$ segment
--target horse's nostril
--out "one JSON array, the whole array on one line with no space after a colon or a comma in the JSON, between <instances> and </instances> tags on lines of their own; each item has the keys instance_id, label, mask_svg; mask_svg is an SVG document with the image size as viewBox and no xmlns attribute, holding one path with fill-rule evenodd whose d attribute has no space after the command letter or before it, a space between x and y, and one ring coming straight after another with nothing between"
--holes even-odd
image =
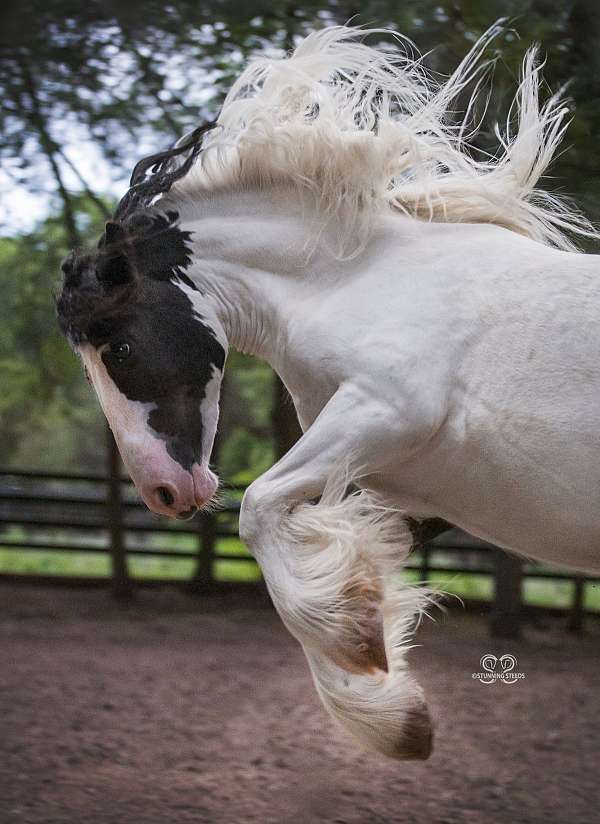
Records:
<instances>
[{"instance_id":1,"label":"horse's nostril","mask_svg":"<svg viewBox=\"0 0 600 824\"><path fill-rule=\"evenodd\" d=\"M174 501L174 497L168 488L162 486L157 489L158 495L164 505L169 507L173 505Z\"/></svg>"},{"instance_id":2,"label":"horse's nostril","mask_svg":"<svg viewBox=\"0 0 600 824\"><path fill-rule=\"evenodd\" d=\"M180 520L189 520L194 517L194 516L198 510L197 506L193 506L186 511L180 512L176 517Z\"/></svg>"}]
</instances>

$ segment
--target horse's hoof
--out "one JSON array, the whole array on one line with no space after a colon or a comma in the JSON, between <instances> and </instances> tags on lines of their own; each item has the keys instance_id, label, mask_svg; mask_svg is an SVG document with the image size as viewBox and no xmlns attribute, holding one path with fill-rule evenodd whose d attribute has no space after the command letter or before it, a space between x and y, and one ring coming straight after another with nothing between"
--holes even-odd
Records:
<instances>
[{"instance_id":1,"label":"horse's hoof","mask_svg":"<svg viewBox=\"0 0 600 824\"><path fill-rule=\"evenodd\" d=\"M318 693L326 708L335 719L369 749L374 750L387 757L399 760L426 760L431 755L433 747L433 725L423 692L404 666L396 670L399 660L392 661L392 670L387 675L382 672L375 676L368 674L352 674L339 668L338 664L312 649L305 648L305 653L309 662Z\"/></svg>"},{"instance_id":2,"label":"horse's hoof","mask_svg":"<svg viewBox=\"0 0 600 824\"><path fill-rule=\"evenodd\" d=\"M424 703L411 710L407 711L402 733L397 742L390 750L385 749L384 754L390 757L400 760L427 760L431 755L433 748L433 727L427 707Z\"/></svg>"}]
</instances>

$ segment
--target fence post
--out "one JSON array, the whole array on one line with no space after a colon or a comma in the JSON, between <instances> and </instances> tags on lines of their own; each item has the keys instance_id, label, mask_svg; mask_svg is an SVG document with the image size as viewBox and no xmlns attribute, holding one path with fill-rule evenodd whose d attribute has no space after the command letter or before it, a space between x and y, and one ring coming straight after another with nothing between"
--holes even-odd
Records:
<instances>
[{"instance_id":1,"label":"fence post","mask_svg":"<svg viewBox=\"0 0 600 824\"><path fill-rule=\"evenodd\" d=\"M584 597L585 579L581 576L577 576L572 579L574 585L573 598L568 625L569 632L580 633L583 631Z\"/></svg>"},{"instance_id":2,"label":"fence post","mask_svg":"<svg viewBox=\"0 0 600 824\"><path fill-rule=\"evenodd\" d=\"M490 623L491 635L508 638L517 638L520 634L520 630L522 607L522 588L523 566L521 560L499 549L493 549L494 561L494 571L495 597L492 609Z\"/></svg>"},{"instance_id":3,"label":"fence post","mask_svg":"<svg viewBox=\"0 0 600 824\"><path fill-rule=\"evenodd\" d=\"M107 505L107 515L110 543L110 551L112 579L112 592L116 598L124 600L130 598L132 593L132 582L128 572L123 525L123 515L121 499L120 458L115 441L110 428L106 426L108 476L106 501Z\"/></svg>"},{"instance_id":4,"label":"fence post","mask_svg":"<svg viewBox=\"0 0 600 824\"><path fill-rule=\"evenodd\" d=\"M216 540L216 515L212 512L204 512L199 516L198 525L198 548L195 569L189 583L189 589L193 592L203 592L211 589L214 584L214 556Z\"/></svg>"},{"instance_id":5,"label":"fence post","mask_svg":"<svg viewBox=\"0 0 600 824\"><path fill-rule=\"evenodd\" d=\"M420 569L421 583L427 583L429 576L429 555L430 549L428 544L423 544L420 546L421 556L421 565Z\"/></svg>"},{"instance_id":6,"label":"fence post","mask_svg":"<svg viewBox=\"0 0 600 824\"><path fill-rule=\"evenodd\" d=\"M430 552L432 548L429 546L429 542L439 535L453 529L453 525L439 518L432 518L424 520L418 520L408 517L406 522L412 536L413 550L420 550L421 554L421 562L420 571L421 579L420 583L426 583L429 576L430 568Z\"/></svg>"}]
</instances>

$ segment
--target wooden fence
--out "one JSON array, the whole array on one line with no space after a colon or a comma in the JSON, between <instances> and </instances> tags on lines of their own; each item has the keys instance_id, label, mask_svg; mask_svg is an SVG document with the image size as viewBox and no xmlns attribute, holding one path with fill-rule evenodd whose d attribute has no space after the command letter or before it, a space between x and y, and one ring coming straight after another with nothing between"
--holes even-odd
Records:
<instances>
[{"instance_id":1,"label":"wooden fence","mask_svg":"<svg viewBox=\"0 0 600 824\"><path fill-rule=\"evenodd\" d=\"M149 512L137 497L129 479L122 478L115 489L115 480L101 475L0 470L0 549L70 553L108 553L112 562L112 576L84 575L71 576L28 574L0 571L0 580L55 582L83 585L105 585L112 580L117 594L126 594L132 586L166 583L160 579L142 580L127 575L127 562L138 557L179 559L193 562L193 571L186 583L189 588L204 591L231 584L218 580L215 571L220 561L255 565L254 560L246 553L232 554L221 549L225 539L235 539L242 488L233 486L226 490L223 508L215 512L201 513L192 521L181 522L160 518ZM516 636L523 616L522 580L540 578L572 581L572 597L568 615L568 628L579 632L583 626L586 586L598 586L600 578L587 578L523 562L458 530L452 530L434 539L412 555L407 568L417 571L420 580L436 580L436 576L461 573L493 577L495 590L491 608L491 629L500 636ZM187 548L180 548L183 537Z\"/></svg>"}]
</instances>

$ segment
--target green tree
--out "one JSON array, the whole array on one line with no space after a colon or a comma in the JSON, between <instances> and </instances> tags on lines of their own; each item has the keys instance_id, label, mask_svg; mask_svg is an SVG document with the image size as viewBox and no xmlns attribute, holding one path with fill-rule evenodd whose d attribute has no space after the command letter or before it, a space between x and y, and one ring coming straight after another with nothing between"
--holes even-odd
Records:
<instances>
[{"instance_id":1,"label":"green tree","mask_svg":"<svg viewBox=\"0 0 600 824\"><path fill-rule=\"evenodd\" d=\"M3 298L0 304L0 368L2 375L2 392L0 396L0 424L3 434L0 444L0 463L43 468L60 467L79 462L90 468L98 468L97 441L101 418L89 388L82 378L80 366L57 331L51 285L58 284L61 260L69 246L68 230L60 213L47 219L33 232L0 240L0 288ZM73 197L78 230L83 239L96 237L102 225L96 207L83 197Z\"/></svg>"}]
</instances>

